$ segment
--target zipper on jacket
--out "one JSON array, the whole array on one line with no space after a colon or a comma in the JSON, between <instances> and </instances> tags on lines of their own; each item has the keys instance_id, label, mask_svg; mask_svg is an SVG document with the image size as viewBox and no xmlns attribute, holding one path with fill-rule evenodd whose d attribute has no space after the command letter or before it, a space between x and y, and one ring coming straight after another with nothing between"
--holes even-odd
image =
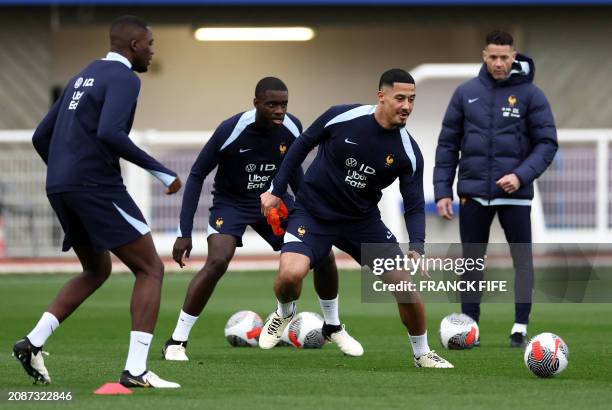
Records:
<instances>
[{"instance_id":1,"label":"zipper on jacket","mask_svg":"<svg viewBox=\"0 0 612 410\"><path fill-rule=\"evenodd\" d=\"M488 131L489 139L488 162L487 190L488 191L487 200L490 202L492 195L491 184L492 186L492 162L493 156L492 152L493 144L493 136L492 131L493 127L494 115L495 115L493 111L495 106L495 87L494 85L490 92L491 97L491 101L489 105L489 133Z\"/></svg>"}]
</instances>

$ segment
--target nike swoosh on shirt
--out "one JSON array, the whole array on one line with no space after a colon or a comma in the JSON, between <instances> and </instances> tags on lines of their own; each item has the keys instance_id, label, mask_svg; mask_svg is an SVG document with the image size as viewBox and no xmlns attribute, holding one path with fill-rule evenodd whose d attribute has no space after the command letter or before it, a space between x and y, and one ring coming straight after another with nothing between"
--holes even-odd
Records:
<instances>
[{"instance_id":1,"label":"nike swoosh on shirt","mask_svg":"<svg viewBox=\"0 0 612 410\"><path fill-rule=\"evenodd\" d=\"M387 235L387 239L390 239L391 238L393 234L390 232L388 232Z\"/></svg>"},{"instance_id":2,"label":"nike swoosh on shirt","mask_svg":"<svg viewBox=\"0 0 612 410\"><path fill-rule=\"evenodd\" d=\"M358 145L356 142L351 141L347 138L345 138L344 142L349 144Z\"/></svg>"},{"instance_id":3,"label":"nike swoosh on shirt","mask_svg":"<svg viewBox=\"0 0 612 410\"><path fill-rule=\"evenodd\" d=\"M253 149L239 149L239 152L242 153L252 150Z\"/></svg>"},{"instance_id":4,"label":"nike swoosh on shirt","mask_svg":"<svg viewBox=\"0 0 612 410\"><path fill-rule=\"evenodd\" d=\"M479 97L472 99L468 99L468 103L471 104L474 102L475 102L480 99L479 98Z\"/></svg>"}]
</instances>

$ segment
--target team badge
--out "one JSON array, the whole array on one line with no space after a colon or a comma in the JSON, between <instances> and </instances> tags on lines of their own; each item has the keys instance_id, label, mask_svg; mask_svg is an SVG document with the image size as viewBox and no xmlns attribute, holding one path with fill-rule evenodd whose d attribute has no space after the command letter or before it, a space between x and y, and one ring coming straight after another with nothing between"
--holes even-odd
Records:
<instances>
[{"instance_id":1,"label":"team badge","mask_svg":"<svg viewBox=\"0 0 612 410\"><path fill-rule=\"evenodd\" d=\"M520 118L521 117L520 110L520 109L517 104L518 104L518 100L516 96L512 95L510 95L507 100L508 104L508 106L504 107L501 108L503 118L504 117Z\"/></svg>"},{"instance_id":2,"label":"team badge","mask_svg":"<svg viewBox=\"0 0 612 410\"><path fill-rule=\"evenodd\" d=\"M221 217L220 217L216 219L215 224L217 228L221 228L224 222L223 218Z\"/></svg>"},{"instance_id":3,"label":"team badge","mask_svg":"<svg viewBox=\"0 0 612 410\"><path fill-rule=\"evenodd\" d=\"M394 162L394 158L393 154L388 154L385 159L385 163L386 167L390 167Z\"/></svg>"},{"instance_id":4,"label":"team badge","mask_svg":"<svg viewBox=\"0 0 612 410\"><path fill-rule=\"evenodd\" d=\"M306 234L306 230L304 226L300 226L297 230L298 235L301 237L302 237Z\"/></svg>"},{"instance_id":5,"label":"team badge","mask_svg":"<svg viewBox=\"0 0 612 410\"><path fill-rule=\"evenodd\" d=\"M285 154L287 150L287 146L285 142L281 142L279 146L279 149L280 155L284 155Z\"/></svg>"},{"instance_id":6,"label":"team badge","mask_svg":"<svg viewBox=\"0 0 612 410\"><path fill-rule=\"evenodd\" d=\"M464 206L467 201L467 198L463 197L461 197L460 200L460 205L463 206Z\"/></svg>"}]
</instances>

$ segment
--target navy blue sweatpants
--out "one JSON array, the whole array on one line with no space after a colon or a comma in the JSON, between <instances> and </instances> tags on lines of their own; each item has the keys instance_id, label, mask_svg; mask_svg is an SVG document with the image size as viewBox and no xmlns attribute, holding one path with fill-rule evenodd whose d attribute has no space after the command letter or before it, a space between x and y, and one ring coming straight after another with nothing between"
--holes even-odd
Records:
<instances>
[{"instance_id":1,"label":"navy blue sweatpants","mask_svg":"<svg viewBox=\"0 0 612 410\"><path fill-rule=\"evenodd\" d=\"M515 323L527 324L531 308L531 296L533 287L534 273L531 245L532 240L531 233L530 206L512 205L485 206L470 198L462 198L459 215L460 223L460 234L463 247L464 257L479 258L485 255L490 232L490 227L496 214L504 231L506 239L510 245L511 252L515 274ZM462 312L478 322L480 314L480 300L481 294L466 293L461 295L462 299ZM464 274L464 280L483 280L484 274L483 270L474 269Z\"/></svg>"}]
</instances>

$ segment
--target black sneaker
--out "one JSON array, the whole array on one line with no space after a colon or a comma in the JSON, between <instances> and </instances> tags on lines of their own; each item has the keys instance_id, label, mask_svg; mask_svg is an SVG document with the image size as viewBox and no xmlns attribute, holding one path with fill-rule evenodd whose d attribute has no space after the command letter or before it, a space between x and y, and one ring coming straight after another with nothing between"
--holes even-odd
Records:
<instances>
[{"instance_id":1,"label":"black sneaker","mask_svg":"<svg viewBox=\"0 0 612 410\"><path fill-rule=\"evenodd\" d=\"M327 341L331 342L331 335L342 330L342 326L340 325L330 325L324 322L323 326L322 327L322 334L326 341Z\"/></svg>"},{"instance_id":2,"label":"black sneaker","mask_svg":"<svg viewBox=\"0 0 612 410\"><path fill-rule=\"evenodd\" d=\"M516 332L510 335L510 346L513 347L521 348L525 348L527 344L526 337L526 336L519 332Z\"/></svg>"},{"instance_id":3,"label":"black sneaker","mask_svg":"<svg viewBox=\"0 0 612 410\"><path fill-rule=\"evenodd\" d=\"M49 384L51 381L49 374L44 364L42 347L35 347L26 336L24 338L16 342L13 348L13 355L21 364L28 375L34 378L34 385L38 382L42 384Z\"/></svg>"},{"instance_id":4,"label":"black sneaker","mask_svg":"<svg viewBox=\"0 0 612 410\"><path fill-rule=\"evenodd\" d=\"M345 355L349 356L358 357L364 355L364 350L361 344L346 331L344 325L330 325L324 322L322 329L322 334L327 343L331 343L332 342L336 344Z\"/></svg>"},{"instance_id":5,"label":"black sneaker","mask_svg":"<svg viewBox=\"0 0 612 410\"><path fill-rule=\"evenodd\" d=\"M181 387L179 384L161 379L161 378L154 373L150 371L146 371L138 376L133 376L128 370L124 370L121 375L119 383L125 387L132 388L140 387L145 388L177 388Z\"/></svg>"},{"instance_id":6,"label":"black sneaker","mask_svg":"<svg viewBox=\"0 0 612 410\"><path fill-rule=\"evenodd\" d=\"M473 344L473 347L479 347L481 346L480 335Z\"/></svg>"},{"instance_id":7,"label":"black sneaker","mask_svg":"<svg viewBox=\"0 0 612 410\"><path fill-rule=\"evenodd\" d=\"M162 349L162 358L169 361L187 361L189 360L186 355L186 351L187 341L177 341L171 338L167 340Z\"/></svg>"}]
</instances>

